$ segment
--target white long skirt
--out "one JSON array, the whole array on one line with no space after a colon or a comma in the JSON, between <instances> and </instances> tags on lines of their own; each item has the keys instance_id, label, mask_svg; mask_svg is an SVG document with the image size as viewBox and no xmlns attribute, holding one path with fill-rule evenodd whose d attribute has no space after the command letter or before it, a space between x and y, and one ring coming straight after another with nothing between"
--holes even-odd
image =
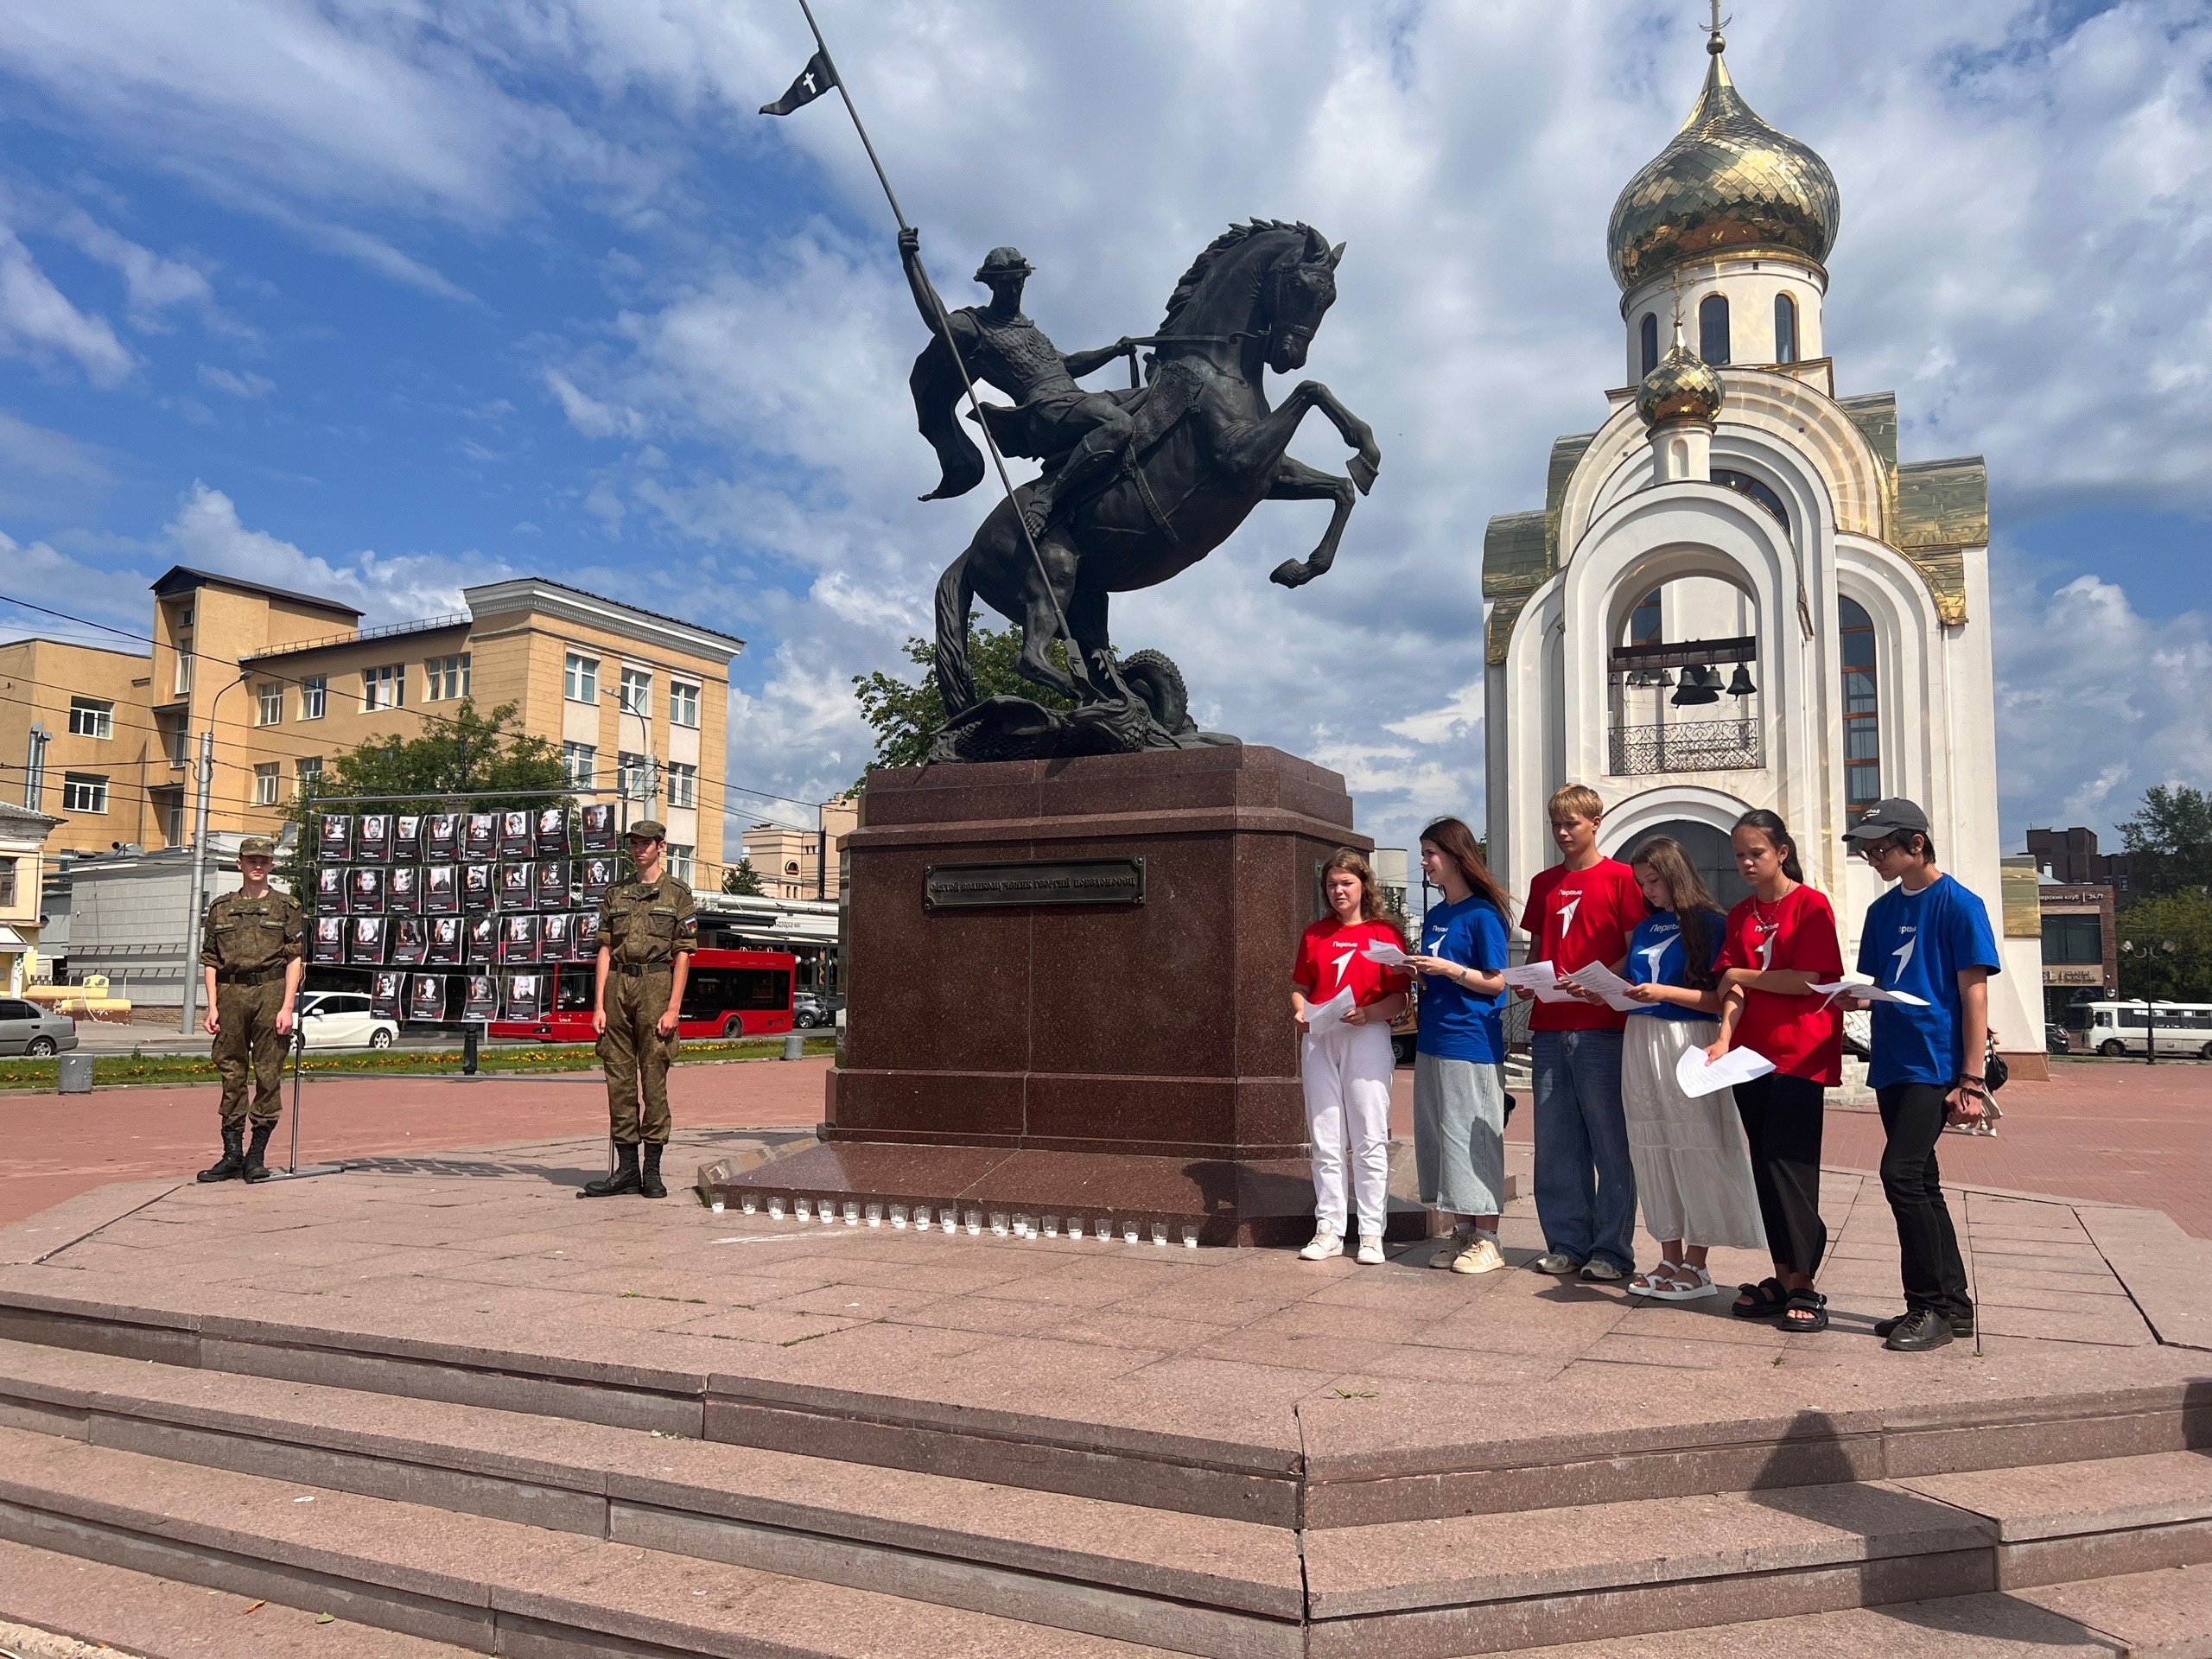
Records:
<instances>
[{"instance_id":1,"label":"white long skirt","mask_svg":"<svg viewBox=\"0 0 2212 1659\"><path fill-rule=\"evenodd\" d=\"M1697 1097L1685 1096L1676 1080L1676 1066L1684 1051L1707 1047L1719 1036L1718 1022L1635 1015L1627 1020L1622 1053L1621 1090L1631 1161L1647 1230L1659 1241L1681 1240L1690 1244L1764 1249L1767 1243L1741 1119L1729 1089Z\"/></svg>"}]
</instances>

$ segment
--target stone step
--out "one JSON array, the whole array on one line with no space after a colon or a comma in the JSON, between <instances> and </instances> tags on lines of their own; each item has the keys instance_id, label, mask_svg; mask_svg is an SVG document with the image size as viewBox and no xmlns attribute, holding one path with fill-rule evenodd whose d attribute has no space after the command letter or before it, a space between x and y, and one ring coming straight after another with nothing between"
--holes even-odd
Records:
<instances>
[{"instance_id":1,"label":"stone step","mask_svg":"<svg viewBox=\"0 0 2212 1659\"><path fill-rule=\"evenodd\" d=\"M31 1344L0 1342L0 1423L145 1455L575 1534L1109 1636L1128 1637L1212 1655L1292 1652L1306 1599L1296 1535L1287 1529L906 1471L878 1469L753 1447L261 1377L197 1370Z\"/></svg>"},{"instance_id":2,"label":"stone step","mask_svg":"<svg viewBox=\"0 0 2212 1659\"><path fill-rule=\"evenodd\" d=\"M13 1623L137 1659L458 1659L474 1650L345 1620L327 1622L317 1611L179 1582L86 1559L0 1540L0 1651L18 1650L29 1659L42 1650L6 1630Z\"/></svg>"},{"instance_id":3,"label":"stone step","mask_svg":"<svg viewBox=\"0 0 2212 1659\"><path fill-rule=\"evenodd\" d=\"M1037 1659L1135 1659L1163 1649L582 1535L174 1461L17 1429L0 1429L0 1539L293 1607L314 1607L337 1618L474 1650L539 1659L671 1659L681 1654L732 1659L942 1659L947 1655L1024 1655Z\"/></svg>"}]
</instances>

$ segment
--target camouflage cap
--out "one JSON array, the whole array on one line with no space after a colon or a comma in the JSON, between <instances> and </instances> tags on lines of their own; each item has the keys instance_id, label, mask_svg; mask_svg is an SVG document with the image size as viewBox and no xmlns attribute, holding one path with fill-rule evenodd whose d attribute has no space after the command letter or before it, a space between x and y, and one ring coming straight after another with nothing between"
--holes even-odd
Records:
<instances>
[{"instance_id":1,"label":"camouflage cap","mask_svg":"<svg viewBox=\"0 0 2212 1659\"><path fill-rule=\"evenodd\" d=\"M667 833L665 825L659 821L649 818L637 821L630 825L624 833L626 839L665 840Z\"/></svg>"},{"instance_id":2,"label":"camouflage cap","mask_svg":"<svg viewBox=\"0 0 2212 1659\"><path fill-rule=\"evenodd\" d=\"M275 858L276 850L274 843L270 837L256 836L245 837L239 845L238 855L240 859L252 857Z\"/></svg>"}]
</instances>

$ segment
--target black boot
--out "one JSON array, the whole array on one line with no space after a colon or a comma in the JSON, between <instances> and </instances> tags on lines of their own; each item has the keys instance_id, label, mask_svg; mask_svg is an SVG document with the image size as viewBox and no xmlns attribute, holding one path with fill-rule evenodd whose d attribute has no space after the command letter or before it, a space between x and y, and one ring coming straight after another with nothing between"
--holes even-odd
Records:
<instances>
[{"instance_id":1,"label":"black boot","mask_svg":"<svg viewBox=\"0 0 2212 1659\"><path fill-rule=\"evenodd\" d=\"M244 1129L242 1126L225 1125L221 1131L223 1155L213 1166L199 1173L197 1179L200 1183L214 1183L239 1178L244 1173L243 1143Z\"/></svg>"},{"instance_id":2,"label":"black boot","mask_svg":"<svg viewBox=\"0 0 2212 1659\"><path fill-rule=\"evenodd\" d=\"M660 1166L664 1147L663 1143L646 1142L642 1144L643 1163L639 1190L642 1197L652 1199L664 1198L668 1191L661 1179Z\"/></svg>"},{"instance_id":3,"label":"black boot","mask_svg":"<svg viewBox=\"0 0 2212 1659\"><path fill-rule=\"evenodd\" d=\"M264 1154L275 1127L274 1123L257 1123L252 1126L251 1141L245 1153L243 1179L250 1184L267 1181L271 1176L264 1163Z\"/></svg>"},{"instance_id":4,"label":"black boot","mask_svg":"<svg viewBox=\"0 0 2212 1659\"><path fill-rule=\"evenodd\" d=\"M639 1146L633 1143L618 1145L618 1167L614 1173L604 1179L586 1183L578 1195L584 1198L600 1198L639 1192L641 1189Z\"/></svg>"}]
</instances>

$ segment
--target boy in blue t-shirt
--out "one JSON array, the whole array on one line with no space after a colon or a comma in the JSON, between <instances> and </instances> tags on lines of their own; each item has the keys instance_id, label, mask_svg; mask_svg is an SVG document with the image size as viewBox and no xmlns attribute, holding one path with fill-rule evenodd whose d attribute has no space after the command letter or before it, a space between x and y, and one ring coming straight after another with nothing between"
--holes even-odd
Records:
<instances>
[{"instance_id":1,"label":"boy in blue t-shirt","mask_svg":"<svg viewBox=\"0 0 2212 1659\"><path fill-rule=\"evenodd\" d=\"M1946 1122L1979 1121L1987 1096L1981 1065L1987 1039L1987 977L2002 965L1983 900L1938 868L1927 814L1912 801L1886 798L1872 808L1844 837L1884 879L1895 884L1870 906L1862 931L1858 971L1881 989L1910 996L1914 1002L1873 1001L1870 1084L1875 1089L1887 1140L1880 1174L1898 1229L1905 1314L1874 1326L1891 1350L1921 1352L1974 1332L1974 1313L1955 1231L1942 1191L1935 1148Z\"/></svg>"}]
</instances>

